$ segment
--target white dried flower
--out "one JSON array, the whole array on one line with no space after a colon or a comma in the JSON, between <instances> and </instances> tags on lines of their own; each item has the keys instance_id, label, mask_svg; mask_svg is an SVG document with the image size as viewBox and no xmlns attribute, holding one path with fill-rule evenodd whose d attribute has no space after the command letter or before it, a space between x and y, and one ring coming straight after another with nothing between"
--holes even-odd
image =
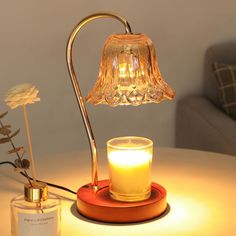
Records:
<instances>
[{"instance_id":1,"label":"white dried flower","mask_svg":"<svg viewBox=\"0 0 236 236\"><path fill-rule=\"evenodd\" d=\"M40 101L40 99L41 98L37 97L39 91L34 85L30 84L26 83L28 84L22 84L15 86L8 91L6 95L5 101L8 106L12 109L22 105L31 104L35 103L36 101Z\"/></svg>"}]
</instances>

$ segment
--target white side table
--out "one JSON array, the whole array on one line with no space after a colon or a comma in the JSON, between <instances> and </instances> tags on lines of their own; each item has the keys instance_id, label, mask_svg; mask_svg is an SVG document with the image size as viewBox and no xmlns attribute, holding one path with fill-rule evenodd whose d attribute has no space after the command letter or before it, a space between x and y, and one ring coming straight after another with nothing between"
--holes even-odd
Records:
<instances>
[{"instance_id":1,"label":"white side table","mask_svg":"<svg viewBox=\"0 0 236 236\"><path fill-rule=\"evenodd\" d=\"M140 236L169 236L188 235L213 236L236 235L236 157L227 155L191 150L168 148L154 149L153 172L153 181L161 184L167 189L168 201L171 209L167 215L159 219L154 219L143 223L123 224L110 224L93 221L77 214L74 202L77 196L57 189L50 188L51 192L59 194L65 198L62 202L62 231L61 236L73 236L77 235L86 236L95 236L99 235L106 236L133 236L131 235ZM36 157L37 170L39 179L65 186L74 190L87 183L90 182L90 159L89 152L76 152L44 157ZM9 202L12 197L22 192L25 179L14 172L10 166L0 166L0 236L10 236L10 206ZM105 150L99 150L99 179L104 179L108 178L107 169L106 153ZM5 161L4 157L1 156L0 161Z\"/></svg>"}]
</instances>

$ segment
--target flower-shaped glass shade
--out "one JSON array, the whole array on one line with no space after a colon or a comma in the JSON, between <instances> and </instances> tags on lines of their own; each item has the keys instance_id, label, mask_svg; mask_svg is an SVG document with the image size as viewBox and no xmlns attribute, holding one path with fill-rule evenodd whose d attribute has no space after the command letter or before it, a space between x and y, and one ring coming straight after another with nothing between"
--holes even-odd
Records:
<instances>
[{"instance_id":1,"label":"flower-shaped glass shade","mask_svg":"<svg viewBox=\"0 0 236 236\"><path fill-rule=\"evenodd\" d=\"M98 79L92 90L85 99L95 105L100 104L107 104L112 106L123 105L137 105L149 103L158 103L165 99L174 99L175 93L167 84L163 79L160 73L157 62L155 49L151 40L143 34L115 34L108 37L104 45Z\"/></svg>"}]
</instances>

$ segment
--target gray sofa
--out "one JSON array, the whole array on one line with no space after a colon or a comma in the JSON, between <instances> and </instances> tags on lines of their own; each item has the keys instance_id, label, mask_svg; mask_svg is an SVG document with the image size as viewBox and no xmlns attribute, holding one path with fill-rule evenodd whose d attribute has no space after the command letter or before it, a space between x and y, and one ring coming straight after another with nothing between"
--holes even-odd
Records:
<instances>
[{"instance_id":1,"label":"gray sofa","mask_svg":"<svg viewBox=\"0 0 236 236\"><path fill-rule=\"evenodd\" d=\"M203 86L203 95L194 95L185 97L178 101L177 107L176 128L176 146L182 148L196 149L236 155L236 121L229 117L225 112L220 109L217 92L217 82L212 71L212 64L216 62L228 64L236 64L236 42L227 43L213 46L208 49L205 56Z\"/></svg>"}]
</instances>

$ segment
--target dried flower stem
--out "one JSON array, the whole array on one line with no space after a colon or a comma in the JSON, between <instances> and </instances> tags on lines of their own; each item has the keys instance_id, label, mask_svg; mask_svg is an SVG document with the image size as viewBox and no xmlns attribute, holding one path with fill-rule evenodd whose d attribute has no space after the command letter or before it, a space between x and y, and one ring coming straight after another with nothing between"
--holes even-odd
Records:
<instances>
[{"instance_id":1,"label":"dried flower stem","mask_svg":"<svg viewBox=\"0 0 236 236\"><path fill-rule=\"evenodd\" d=\"M30 185L32 186L32 184L29 175L28 177L28 173L24 170L24 173ZM10 142L13 148L13 149L17 149L16 148L12 140L9 135L8 133L7 136L9 139L10 137ZM19 160L21 160L21 158L17 150L16 154ZM1 127L5 127L4 126L1 120L0 119L0 123Z\"/></svg>"},{"instance_id":2,"label":"dried flower stem","mask_svg":"<svg viewBox=\"0 0 236 236\"><path fill-rule=\"evenodd\" d=\"M29 149L29 153L31 168L32 175L34 184L36 183L36 176L35 165L33 155L32 145L31 143L30 132L28 120L26 109L26 107L24 104L22 105L24 116L24 118L26 130L27 138Z\"/></svg>"}]
</instances>

